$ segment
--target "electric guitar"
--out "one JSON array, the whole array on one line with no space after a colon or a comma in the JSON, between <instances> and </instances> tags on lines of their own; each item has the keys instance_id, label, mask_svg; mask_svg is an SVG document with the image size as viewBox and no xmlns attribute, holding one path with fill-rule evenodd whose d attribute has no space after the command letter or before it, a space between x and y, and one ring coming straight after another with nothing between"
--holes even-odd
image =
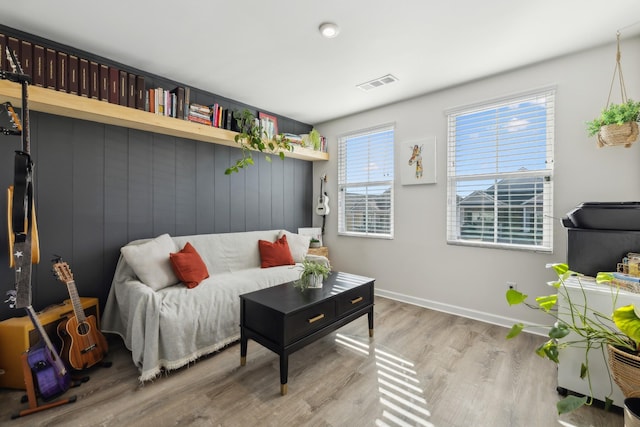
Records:
<instances>
[{"instance_id":1,"label":"electric guitar","mask_svg":"<svg viewBox=\"0 0 640 427\"><path fill-rule=\"evenodd\" d=\"M108 345L106 339L97 326L96 318L92 315L86 316L80 301L74 279L68 264L57 259L53 266L53 270L58 279L66 285L73 307L74 315L58 324L58 333L63 343L61 354L72 369L81 370L91 367L102 360L108 351Z\"/></svg>"},{"instance_id":2,"label":"electric guitar","mask_svg":"<svg viewBox=\"0 0 640 427\"><path fill-rule=\"evenodd\" d=\"M327 181L326 175L321 176L320 195L318 199L318 203L316 207L316 214L323 216L328 215L330 211L329 204L329 198L327 194L323 189L323 183Z\"/></svg>"},{"instance_id":3,"label":"electric guitar","mask_svg":"<svg viewBox=\"0 0 640 427\"><path fill-rule=\"evenodd\" d=\"M31 76L25 75L13 51L7 46L6 51L7 58L13 70L12 73L3 72L0 76L21 83L22 93L22 102L23 124L20 124L18 116L10 105L4 104L15 125L14 130L22 136L22 151L16 151L14 165L14 185L9 187L7 194L8 222L8 239L10 254L10 266L15 269L16 285L16 305L21 308L31 306L31 264L39 263L39 246L33 196L33 162L30 155L30 142L28 96L28 86Z\"/></svg>"},{"instance_id":4,"label":"electric guitar","mask_svg":"<svg viewBox=\"0 0 640 427\"><path fill-rule=\"evenodd\" d=\"M27 362L35 379L35 384L39 393L43 400L50 400L64 393L70 386L71 380L70 375L64 363L58 354L47 334L32 306L28 304L25 308L35 328L41 336L41 340L27 351ZM16 302L16 290L8 291L9 298L7 301L13 309Z\"/></svg>"}]
</instances>

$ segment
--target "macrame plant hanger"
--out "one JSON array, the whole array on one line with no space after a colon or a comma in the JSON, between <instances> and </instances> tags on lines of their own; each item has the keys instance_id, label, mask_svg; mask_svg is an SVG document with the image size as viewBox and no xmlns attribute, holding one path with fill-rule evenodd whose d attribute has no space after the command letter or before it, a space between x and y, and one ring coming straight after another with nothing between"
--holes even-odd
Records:
<instances>
[{"instance_id":1,"label":"macrame plant hanger","mask_svg":"<svg viewBox=\"0 0 640 427\"><path fill-rule=\"evenodd\" d=\"M597 136L598 143L598 147L617 145L623 145L628 148L638 138L638 127L637 122L633 121L620 125L615 125L603 126ZM621 103L624 104L628 101L624 79L621 64L620 39L620 31L617 31L617 43L616 62L611 82L605 110L609 107L615 81L617 75L620 87Z\"/></svg>"}]
</instances>

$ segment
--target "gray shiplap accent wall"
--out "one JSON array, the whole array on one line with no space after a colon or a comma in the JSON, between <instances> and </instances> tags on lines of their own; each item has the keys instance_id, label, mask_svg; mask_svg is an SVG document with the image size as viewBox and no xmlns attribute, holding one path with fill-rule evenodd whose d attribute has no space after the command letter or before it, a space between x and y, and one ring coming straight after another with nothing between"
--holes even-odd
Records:
<instances>
[{"instance_id":1,"label":"gray shiplap accent wall","mask_svg":"<svg viewBox=\"0 0 640 427\"><path fill-rule=\"evenodd\" d=\"M224 171L240 154L240 149L40 113L31 112L31 151L35 164L36 205L41 251L41 264L34 266L32 281L34 309L39 310L68 298L66 287L52 276L50 268L53 254L59 255L70 264L80 296L95 296L105 303L121 246L132 240L157 236L161 234L182 235L231 232L283 228L295 232L297 228L310 226L312 218L312 163L306 161L273 157L270 164L259 153L253 156L257 164L238 174L224 175ZM2 137L0 148L0 185L5 188L13 184L13 152L21 147L19 137ZM0 250L0 280L2 295L14 286L13 270L8 267L8 250ZM16 315L23 316L4 305L0 308L0 320ZM2 247L7 248L7 228L2 226L0 232ZM2 197L2 213L6 212L6 197Z\"/></svg>"}]
</instances>

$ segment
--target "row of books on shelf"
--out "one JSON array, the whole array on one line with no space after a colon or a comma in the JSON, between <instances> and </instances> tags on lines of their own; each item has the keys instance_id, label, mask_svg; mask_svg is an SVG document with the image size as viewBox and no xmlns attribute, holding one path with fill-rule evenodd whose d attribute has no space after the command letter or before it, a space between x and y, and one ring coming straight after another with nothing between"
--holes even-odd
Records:
<instances>
[{"instance_id":1,"label":"row of books on shelf","mask_svg":"<svg viewBox=\"0 0 640 427\"><path fill-rule=\"evenodd\" d=\"M327 152L327 142L325 136L319 136L319 141L315 144L309 139L307 134L298 135L298 134L287 133L283 133L283 136L289 140L292 144L322 152Z\"/></svg>"},{"instance_id":2,"label":"row of books on shelf","mask_svg":"<svg viewBox=\"0 0 640 427\"><path fill-rule=\"evenodd\" d=\"M23 40L0 33L0 70L14 72L8 56L4 54L7 47L11 50L16 58L23 73L30 76L32 85L139 109L145 109L146 93L144 76L134 74L124 70L72 54Z\"/></svg>"},{"instance_id":3,"label":"row of books on shelf","mask_svg":"<svg viewBox=\"0 0 640 427\"><path fill-rule=\"evenodd\" d=\"M0 33L0 70L14 72L8 57L4 52L7 47L14 53L24 74L31 76L31 83L37 86L151 112L160 115L195 121L200 121L189 113L189 88L179 87L168 89L160 87L148 88L143 75L139 75L65 52L46 47ZM232 125L229 112L215 106L216 117L213 123L204 120L205 124L230 129Z\"/></svg>"},{"instance_id":4,"label":"row of books on shelf","mask_svg":"<svg viewBox=\"0 0 640 427\"><path fill-rule=\"evenodd\" d=\"M9 58L5 53L6 48L10 49L18 61L23 73L31 76L31 84L41 87L150 112L156 114L186 120L208 126L235 131L239 131L234 115L234 111L219 104L205 105L190 102L190 88L180 86L170 89L159 87L148 88L151 84L145 80L145 76L132 73L107 64L102 64L92 60L0 33L0 70L13 72ZM258 123L270 139L278 133L277 118L267 114L259 113ZM326 152L326 142L323 136L319 144L311 144L300 135L286 134L292 143L317 150Z\"/></svg>"}]
</instances>

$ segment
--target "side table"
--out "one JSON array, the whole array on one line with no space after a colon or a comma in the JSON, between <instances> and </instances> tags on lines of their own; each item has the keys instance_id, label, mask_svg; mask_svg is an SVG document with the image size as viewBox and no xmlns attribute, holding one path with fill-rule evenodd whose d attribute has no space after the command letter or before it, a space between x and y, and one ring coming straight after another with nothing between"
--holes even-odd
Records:
<instances>
[{"instance_id":1,"label":"side table","mask_svg":"<svg viewBox=\"0 0 640 427\"><path fill-rule=\"evenodd\" d=\"M309 248L308 253L314 255L318 255L323 256L327 258L329 258L329 252L328 247L324 246L320 247L314 248Z\"/></svg>"}]
</instances>

